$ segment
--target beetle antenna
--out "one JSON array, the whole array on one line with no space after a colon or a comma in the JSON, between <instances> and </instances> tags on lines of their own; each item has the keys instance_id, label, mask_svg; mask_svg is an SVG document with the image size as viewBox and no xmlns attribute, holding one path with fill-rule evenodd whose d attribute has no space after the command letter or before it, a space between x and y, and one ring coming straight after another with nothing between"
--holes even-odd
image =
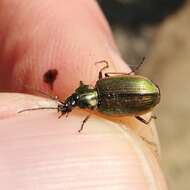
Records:
<instances>
[{"instance_id":1,"label":"beetle antenna","mask_svg":"<svg viewBox=\"0 0 190 190\"><path fill-rule=\"evenodd\" d=\"M34 108L24 109L17 112L17 113L21 113L27 111L32 111L46 109L59 109L56 107L37 107L39 108Z\"/></svg>"},{"instance_id":2,"label":"beetle antenna","mask_svg":"<svg viewBox=\"0 0 190 190\"><path fill-rule=\"evenodd\" d=\"M57 107L41 107L37 108L34 108L24 109L17 112L17 113L21 113L27 111L32 111L39 110L52 109L57 109Z\"/></svg>"}]
</instances>

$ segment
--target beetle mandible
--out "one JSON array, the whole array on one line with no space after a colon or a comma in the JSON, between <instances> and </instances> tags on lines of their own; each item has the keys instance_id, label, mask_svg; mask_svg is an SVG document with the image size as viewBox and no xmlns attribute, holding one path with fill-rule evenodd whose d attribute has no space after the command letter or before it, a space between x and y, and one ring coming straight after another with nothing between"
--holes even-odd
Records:
<instances>
[{"instance_id":1,"label":"beetle mandible","mask_svg":"<svg viewBox=\"0 0 190 190\"><path fill-rule=\"evenodd\" d=\"M57 109L61 114L59 118L66 114L66 116L72 111L74 107L78 107L82 109L86 109L95 110L101 113L113 116L133 116L137 119L146 124L150 122L152 118L156 118L155 116L151 116L148 121L147 121L140 116L151 111L160 101L160 88L149 79L139 75L130 75L133 73L140 67L144 60L132 71L128 73L106 72L103 77L102 71L110 67L108 61L104 60L94 63L96 64L100 63L104 63L106 65L100 69L99 74L99 78L96 83L95 87L84 84L81 80L79 86L72 95L67 98L64 102L55 97L49 97L59 102L57 107L41 107L21 110L19 113L26 111L44 109ZM79 133L83 130L84 125L89 118L90 114L83 120Z\"/></svg>"}]
</instances>

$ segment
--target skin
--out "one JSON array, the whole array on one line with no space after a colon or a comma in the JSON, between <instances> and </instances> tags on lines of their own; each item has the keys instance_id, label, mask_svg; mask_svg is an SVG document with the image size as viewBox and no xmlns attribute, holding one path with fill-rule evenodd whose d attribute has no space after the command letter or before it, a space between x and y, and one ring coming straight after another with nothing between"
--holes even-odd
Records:
<instances>
[{"instance_id":1,"label":"skin","mask_svg":"<svg viewBox=\"0 0 190 190\"><path fill-rule=\"evenodd\" d=\"M57 106L55 101L34 96L15 93L0 93L0 170L1 188L5 190L13 189L17 190L23 189L27 190L40 189L109 189L167 189L159 164L158 159L150 148L150 144L145 143L138 135L143 135L136 132L140 129L150 141L154 140L151 127L147 129L144 125L133 119L121 119L122 123L96 114L92 116L81 133L77 132L82 121L88 112L76 109L66 118L57 119L58 115L55 110L42 110L18 114L17 112L25 108L44 106ZM39 89L58 96L63 99L72 93L82 79L87 84L94 85L98 76L99 66L95 66L94 62L105 59L111 62L108 71L130 71L120 56L107 23L95 1L89 0L70 0L69 3L65 1L29 1L0 0L0 91L17 92L21 91L28 93L32 91L24 87L25 84L35 89ZM49 91L48 85L43 82L43 74L49 69L57 69L59 73L54 84L53 92Z\"/></svg>"}]
</instances>

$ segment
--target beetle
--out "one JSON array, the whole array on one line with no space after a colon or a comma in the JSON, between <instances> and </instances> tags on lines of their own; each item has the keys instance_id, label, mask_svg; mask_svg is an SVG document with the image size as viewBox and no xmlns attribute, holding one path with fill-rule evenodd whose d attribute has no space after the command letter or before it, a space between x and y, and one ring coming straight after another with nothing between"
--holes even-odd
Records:
<instances>
[{"instance_id":1,"label":"beetle","mask_svg":"<svg viewBox=\"0 0 190 190\"><path fill-rule=\"evenodd\" d=\"M70 96L64 101L59 100L57 97L50 97L55 100L59 102L57 107L41 107L21 110L19 113L26 111L44 109L57 109L61 114L59 118L66 114L66 116L72 111L74 107L78 107L82 109L87 109L94 110L107 115L116 116L134 116L143 123L148 124L156 116L151 116L148 121L147 121L140 116L151 111L160 101L160 90L158 86L149 79L139 75L130 75L136 70L140 67L144 60L132 71L128 73L123 73L109 72L105 73L103 78L103 70L109 68L109 64L108 61L104 60L95 63L95 64L102 63L106 64L100 70L98 79L96 83L95 87L84 84L81 80L79 86L71 96ZM90 114L83 120L79 133L83 130L84 125L89 118Z\"/></svg>"}]
</instances>

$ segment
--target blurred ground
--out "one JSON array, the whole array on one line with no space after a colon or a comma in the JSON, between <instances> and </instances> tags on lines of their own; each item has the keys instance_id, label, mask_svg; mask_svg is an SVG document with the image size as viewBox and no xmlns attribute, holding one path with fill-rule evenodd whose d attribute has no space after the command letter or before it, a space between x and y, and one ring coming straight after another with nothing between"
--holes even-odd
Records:
<instances>
[{"instance_id":1,"label":"blurred ground","mask_svg":"<svg viewBox=\"0 0 190 190\"><path fill-rule=\"evenodd\" d=\"M160 25L145 27L138 35L123 29L117 27L114 29L116 40L125 59L129 65L136 63L145 55L147 57L144 64L139 72L155 81L161 87L161 103L156 109L156 114L158 118L156 122L160 139L162 152L162 157L161 161L163 169L169 185L169 189L176 190L190 190L190 110L190 2L187 2L179 11L165 19Z\"/></svg>"},{"instance_id":2,"label":"blurred ground","mask_svg":"<svg viewBox=\"0 0 190 190\"><path fill-rule=\"evenodd\" d=\"M170 189L175 190L190 190L190 128L189 130L190 123L190 81L190 2L181 11L167 19L158 30L155 42L152 45L150 53L147 62L144 67L144 74L157 82L160 86L162 93L162 100L157 113L159 117L157 121L159 135L162 148L162 165L169 184Z\"/></svg>"}]
</instances>

